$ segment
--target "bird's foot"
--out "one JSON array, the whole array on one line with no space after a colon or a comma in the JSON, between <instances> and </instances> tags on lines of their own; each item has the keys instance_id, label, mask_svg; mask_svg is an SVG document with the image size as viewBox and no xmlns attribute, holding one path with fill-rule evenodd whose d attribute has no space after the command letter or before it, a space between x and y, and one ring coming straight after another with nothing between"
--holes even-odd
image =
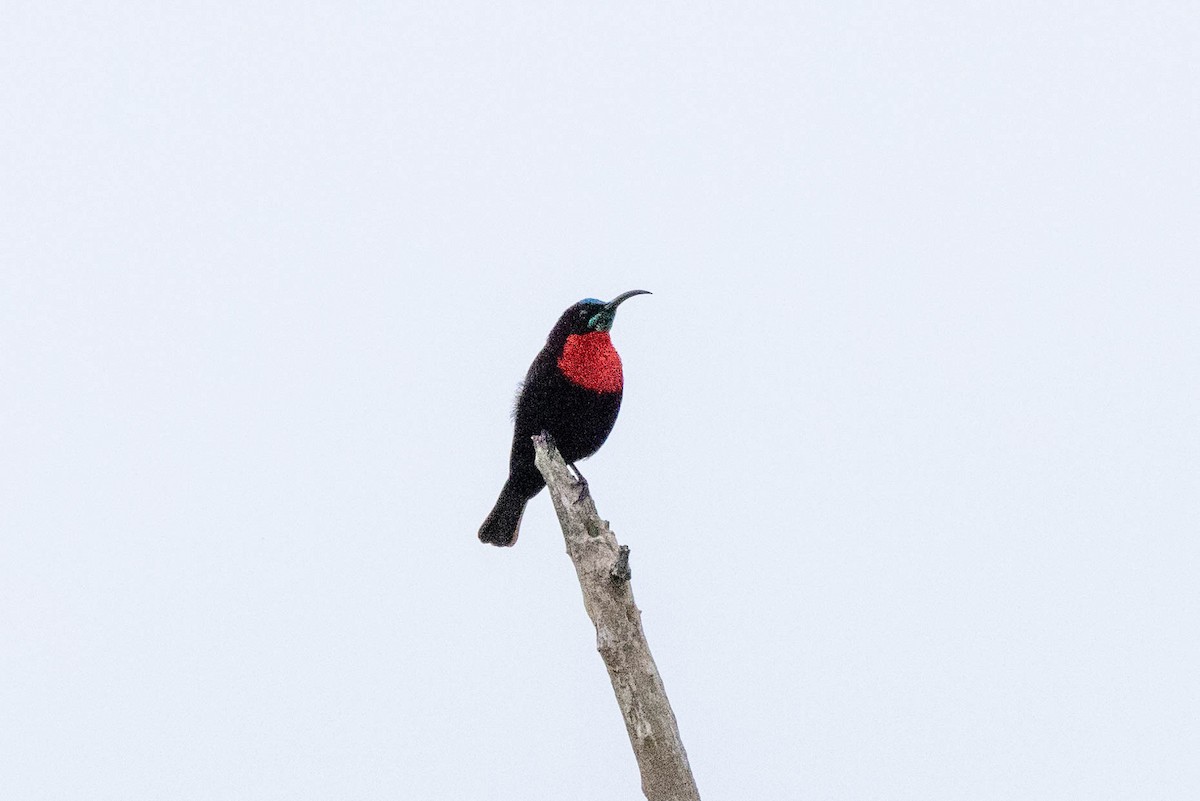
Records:
<instances>
[{"instance_id":1,"label":"bird's foot","mask_svg":"<svg viewBox=\"0 0 1200 801\"><path fill-rule=\"evenodd\" d=\"M628 545L620 545L617 558L614 564L610 570L610 576L614 581L621 582L628 582L631 578L631 571L629 563L629 556L630 550Z\"/></svg>"},{"instance_id":2,"label":"bird's foot","mask_svg":"<svg viewBox=\"0 0 1200 801\"><path fill-rule=\"evenodd\" d=\"M580 489L579 494L574 503L578 504L586 498L590 497L590 491L587 480L583 476L574 463L568 465L574 474Z\"/></svg>"}]
</instances>

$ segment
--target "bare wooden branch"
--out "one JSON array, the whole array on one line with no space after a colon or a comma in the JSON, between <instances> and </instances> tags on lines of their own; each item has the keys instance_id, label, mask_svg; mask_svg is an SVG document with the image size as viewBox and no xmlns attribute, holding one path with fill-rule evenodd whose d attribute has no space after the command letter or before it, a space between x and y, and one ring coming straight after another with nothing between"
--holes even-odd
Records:
<instances>
[{"instance_id":1,"label":"bare wooden branch","mask_svg":"<svg viewBox=\"0 0 1200 801\"><path fill-rule=\"evenodd\" d=\"M536 466L545 478L566 542L567 552L576 568L587 612L596 628L598 650L605 662L641 773L643 791L648 801L699 801L699 795L667 696L647 643L631 590L628 546L619 546L606 521L600 519L587 486L572 475L549 436L544 433L533 436Z\"/></svg>"}]
</instances>

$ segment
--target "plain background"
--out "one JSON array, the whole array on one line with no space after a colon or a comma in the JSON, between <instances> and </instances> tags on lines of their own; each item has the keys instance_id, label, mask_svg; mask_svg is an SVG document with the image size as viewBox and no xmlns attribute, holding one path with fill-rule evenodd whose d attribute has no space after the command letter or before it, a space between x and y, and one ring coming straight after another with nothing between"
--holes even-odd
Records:
<instances>
[{"instance_id":1,"label":"plain background","mask_svg":"<svg viewBox=\"0 0 1200 801\"><path fill-rule=\"evenodd\" d=\"M637 799L637 770L547 498L532 502L515 549L482 547L474 537L505 476L513 390L559 312L579 298L650 289L621 308L613 335L626 363L625 409L607 446L583 467L601 511L631 550L636 596L705 799L1192 799L1200 797L1200 148L1199 13L1194 2L824 3L9 3L0 28L0 790L5 799Z\"/></svg>"}]
</instances>

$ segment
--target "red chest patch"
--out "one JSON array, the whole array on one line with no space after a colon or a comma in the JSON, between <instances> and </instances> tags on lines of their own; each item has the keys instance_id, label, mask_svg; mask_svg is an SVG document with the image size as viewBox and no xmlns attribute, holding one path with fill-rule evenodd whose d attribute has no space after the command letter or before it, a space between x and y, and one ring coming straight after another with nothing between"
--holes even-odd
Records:
<instances>
[{"instance_id":1,"label":"red chest patch","mask_svg":"<svg viewBox=\"0 0 1200 801\"><path fill-rule=\"evenodd\" d=\"M623 377L621 361L607 332L592 332L582 335L572 334L568 336L562 353L558 360L558 367L569 380L582 387L597 392L617 392L623 389Z\"/></svg>"}]
</instances>

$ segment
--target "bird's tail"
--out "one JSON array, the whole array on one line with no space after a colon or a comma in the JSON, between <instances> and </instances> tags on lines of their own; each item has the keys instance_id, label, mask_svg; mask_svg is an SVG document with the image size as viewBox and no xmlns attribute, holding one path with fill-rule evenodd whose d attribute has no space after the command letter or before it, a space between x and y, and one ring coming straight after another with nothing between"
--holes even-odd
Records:
<instances>
[{"instance_id":1,"label":"bird's tail","mask_svg":"<svg viewBox=\"0 0 1200 801\"><path fill-rule=\"evenodd\" d=\"M495 506L479 530L478 537L483 542L499 546L512 546L516 542L523 513L528 500L521 492L514 492L507 483L499 496Z\"/></svg>"}]
</instances>

